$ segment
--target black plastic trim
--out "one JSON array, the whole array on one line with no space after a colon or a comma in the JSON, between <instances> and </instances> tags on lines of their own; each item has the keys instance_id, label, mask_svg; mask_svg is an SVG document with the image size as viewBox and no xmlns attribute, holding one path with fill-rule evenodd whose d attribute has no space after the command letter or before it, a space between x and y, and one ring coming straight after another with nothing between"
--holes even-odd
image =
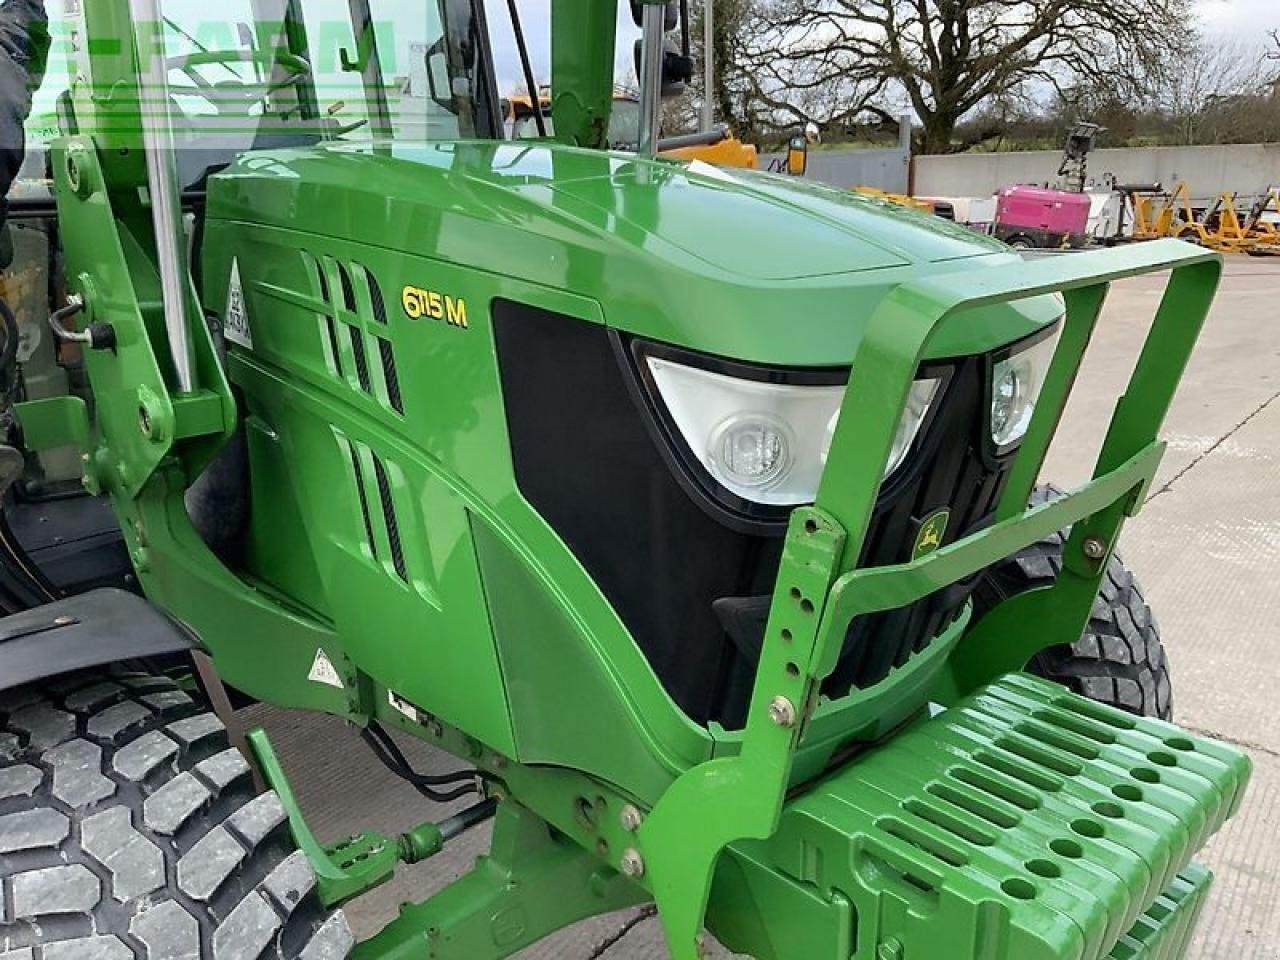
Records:
<instances>
[{"instance_id":1,"label":"black plastic trim","mask_svg":"<svg viewBox=\"0 0 1280 960\"><path fill-rule=\"evenodd\" d=\"M177 654L202 649L194 635L138 595L108 587L85 593L0 619L0 691L79 670L130 660Z\"/></svg>"}]
</instances>

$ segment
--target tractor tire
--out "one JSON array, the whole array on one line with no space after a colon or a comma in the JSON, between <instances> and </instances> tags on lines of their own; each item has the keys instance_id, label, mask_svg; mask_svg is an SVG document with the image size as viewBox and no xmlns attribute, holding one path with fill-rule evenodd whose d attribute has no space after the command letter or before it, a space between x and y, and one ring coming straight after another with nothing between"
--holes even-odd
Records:
<instances>
[{"instance_id":1,"label":"tractor tire","mask_svg":"<svg viewBox=\"0 0 1280 960\"><path fill-rule=\"evenodd\" d=\"M216 717L168 679L114 666L0 693L0 960L345 960L354 942L344 915L322 909L310 864L292 842L283 808L274 793L256 794L249 766Z\"/></svg>"},{"instance_id":2,"label":"tractor tire","mask_svg":"<svg viewBox=\"0 0 1280 960\"><path fill-rule=\"evenodd\" d=\"M1075 644L1050 647L1040 652L1026 665L1029 672L1061 684L1082 695L1137 715L1172 719L1172 693L1168 662L1159 627L1135 577L1117 556L1112 555L1083 636ZM1065 530L1041 541L986 571L973 593L977 618L1007 598L1054 582L1061 571ZM1034 491L1032 505L1042 504L1062 493L1047 485Z\"/></svg>"}]
</instances>

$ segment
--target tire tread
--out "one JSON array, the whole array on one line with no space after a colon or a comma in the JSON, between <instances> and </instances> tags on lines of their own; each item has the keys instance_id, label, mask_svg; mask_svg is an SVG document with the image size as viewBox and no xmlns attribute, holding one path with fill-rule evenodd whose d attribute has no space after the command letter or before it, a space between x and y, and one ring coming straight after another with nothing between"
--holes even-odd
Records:
<instances>
[{"instance_id":1,"label":"tire tread","mask_svg":"<svg viewBox=\"0 0 1280 960\"><path fill-rule=\"evenodd\" d=\"M1170 719L1172 715L1172 693L1168 660L1158 625L1135 577L1118 556L1112 555L1083 636L1073 644L1051 647L1038 654L1027 666L1032 672L1064 685L1085 696L1140 715ZM1057 532L989 570L976 595L979 606L988 608L1007 597L1053 583L1061 572L1065 534ZM1040 505L1062 494L1055 487L1038 487L1031 504Z\"/></svg>"},{"instance_id":2,"label":"tire tread","mask_svg":"<svg viewBox=\"0 0 1280 960\"><path fill-rule=\"evenodd\" d=\"M0 693L0 960L311 960L345 960L355 943L341 911L327 912L320 906L310 865L292 844L284 811L274 794L255 795L251 772L217 718L168 678L117 668L68 676L49 684Z\"/></svg>"}]
</instances>

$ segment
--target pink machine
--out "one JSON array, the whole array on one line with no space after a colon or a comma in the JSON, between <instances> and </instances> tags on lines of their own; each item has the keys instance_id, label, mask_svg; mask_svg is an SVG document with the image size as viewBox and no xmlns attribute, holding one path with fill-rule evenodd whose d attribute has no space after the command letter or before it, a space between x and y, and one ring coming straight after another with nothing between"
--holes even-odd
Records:
<instances>
[{"instance_id":1,"label":"pink machine","mask_svg":"<svg viewBox=\"0 0 1280 960\"><path fill-rule=\"evenodd\" d=\"M1022 248L1047 248L1080 247L1085 245L1091 206L1089 195L1022 185L1003 188L998 195L994 235L1012 246Z\"/></svg>"}]
</instances>

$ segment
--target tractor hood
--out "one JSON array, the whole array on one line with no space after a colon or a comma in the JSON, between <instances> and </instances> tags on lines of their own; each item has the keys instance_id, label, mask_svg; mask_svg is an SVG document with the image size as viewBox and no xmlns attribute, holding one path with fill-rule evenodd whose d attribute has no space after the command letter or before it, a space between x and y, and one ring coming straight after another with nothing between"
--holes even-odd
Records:
<instances>
[{"instance_id":1,"label":"tractor hood","mask_svg":"<svg viewBox=\"0 0 1280 960\"><path fill-rule=\"evenodd\" d=\"M306 149L250 153L210 181L209 216L313 232L470 267L592 298L608 324L638 335L745 360L803 365L842 363L853 355L865 319L888 289L914 276L994 265L1013 257L1003 245L955 225L885 201L768 174L538 143L446 142L435 144L335 144ZM1059 304L1030 302L1019 309L999 308L956 333L943 334L930 352L938 356L977 352L1023 336L1062 313Z\"/></svg>"}]
</instances>

